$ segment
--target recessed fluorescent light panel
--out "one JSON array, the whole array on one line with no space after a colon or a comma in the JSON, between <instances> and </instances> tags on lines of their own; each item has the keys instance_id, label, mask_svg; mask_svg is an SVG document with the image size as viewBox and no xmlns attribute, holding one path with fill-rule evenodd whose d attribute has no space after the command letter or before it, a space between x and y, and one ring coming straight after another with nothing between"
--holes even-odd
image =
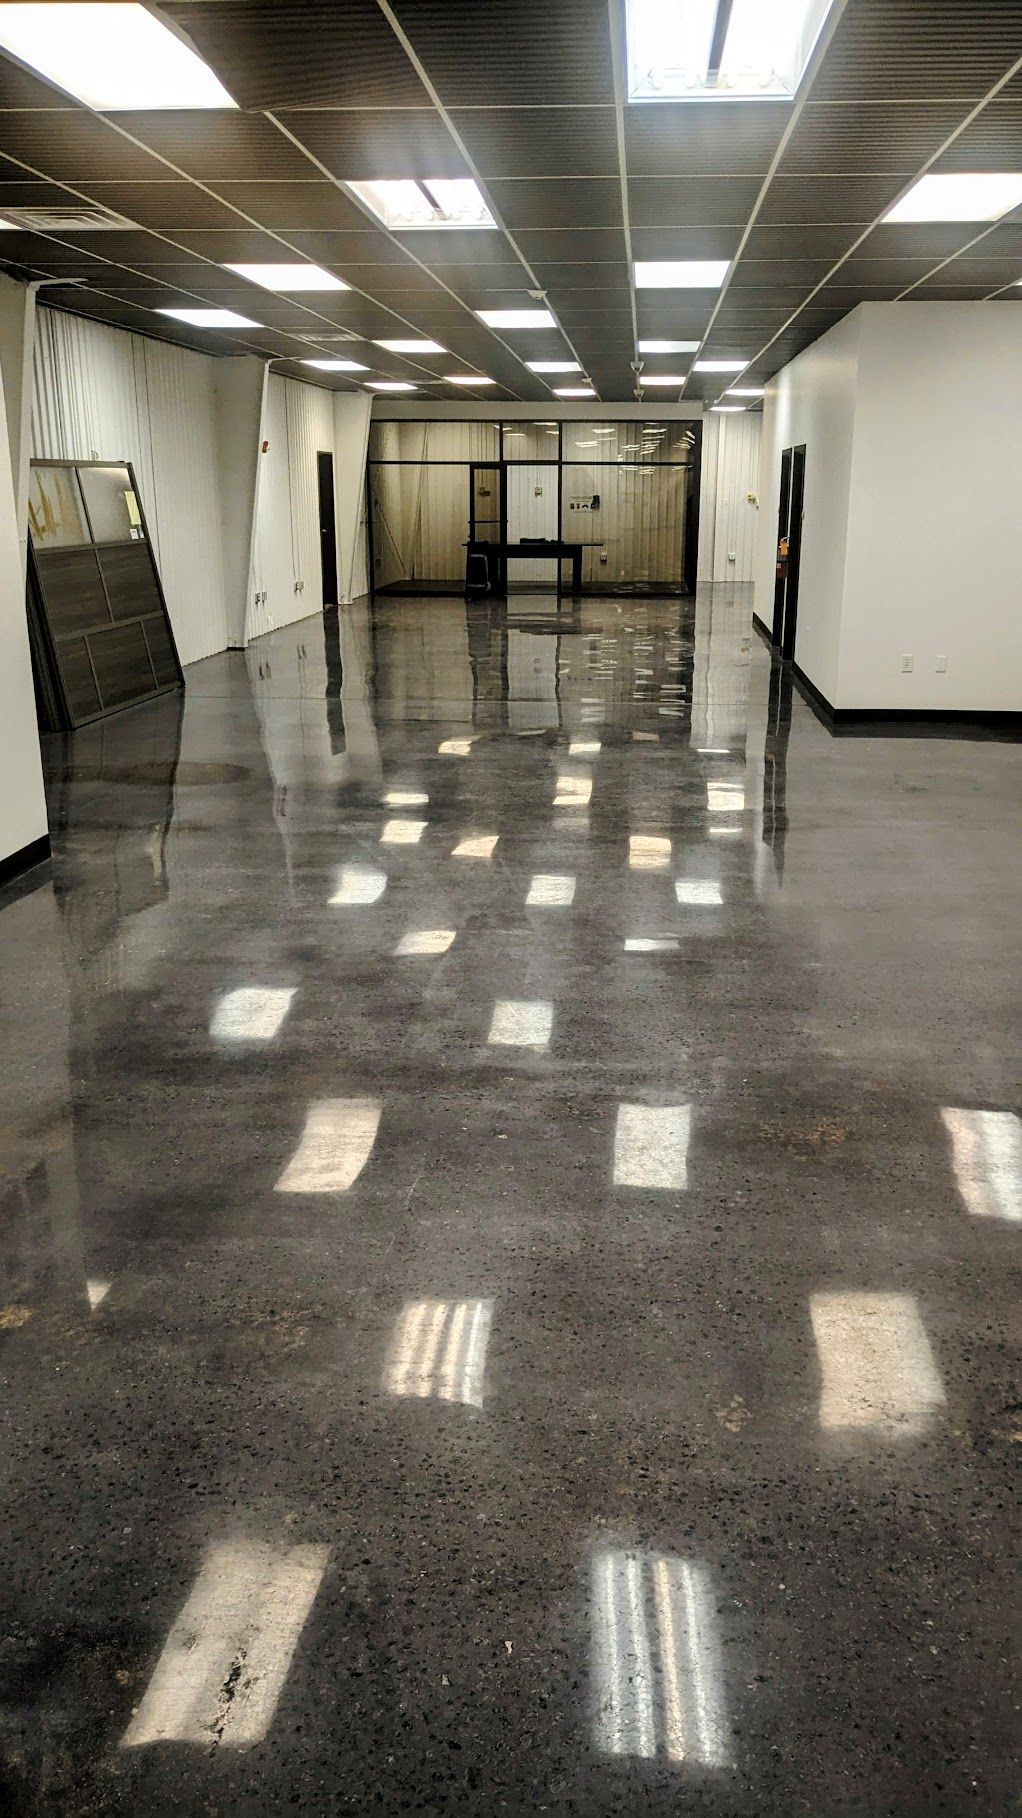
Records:
<instances>
[{"instance_id":1,"label":"recessed fluorescent light panel","mask_svg":"<svg viewBox=\"0 0 1022 1818\"><path fill-rule=\"evenodd\" d=\"M366 381L368 388L381 392L402 393L412 392L417 388L413 383L402 381Z\"/></svg>"},{"instance_id":2,"label":"recessed fluorescent light panel","mask_svg":"<svg viewBox=\"0 0 1022 1818\"><path fill-rule=\"evenodd\" d=\"M636 261L634 265L635 284L637 288L666 288L671 289L690 288L719 289L723 283L729 267L729 261L685 260L665 261Z\"/></svg>"},{"instance_id":3,"label":"recessed fluorescent light panel","mask_svg":"<svg viewBox=\"0 0 1022 1818\"><path fill-rule=\"evenodd\" d=\"M552 374L575 373L580 372L581 368L578 362L569 360L556 360L554 361L526 361L526 367L533 372L543 374Z\"/></svg>"},{"instance_id":4,"label":"recessed fluorescent light panel","mask_svg":"<svg viewBox=\"0 0 1022 1818\"><path fill-rule=\"evenodd\" d=\"M228 263L226 269L271 291L286 294L310 291L343 291L351 288L331 273L311 263L297 262L293 263Z\"/></svg>"},{"instance_id":5,"label":"recessed fluorescent light panel","mask_svg":"<svg viewBox=\"0 0 1022 1818\"><path fill-rule=\"evenodd\" d=\"M596 395L594 389L590 387L560 387L554 389L554 395L560 398L573 399L583 399L592 398Z\"/></svg>"},{"instance_id":6,"label":"recessed fluorescent light panel","mask_svg":"<svg viewBox=\"0 0 1022 1818\"><path fill-rule=\"evenodd\" d=\"M642 374L638 383L643 387L654 387L681 388L685 383L685 375L673 374L662 374L652 375Z\"/></svg>"},{"instance_id":7,"label":"recessed fluorescent light panel","mask_svg":"<svg viewBox=\"0 0 1022 1818\"><path fill-rule=\"evenodd\" d=\"M444 376L443 382L470 388L493 385L496 381L492 377L470 374L450 374Z\"/></svg>"},{"instance_id":8,"label":"recessed fluorescent light panel","mask_svg":"<svg viewBox=\"0 0 1022 1818\"><path fill-rule=\"evenodd\" d=\"M753 387L749 388L729 387L724 395L734 398L762 398L765 394L764 388Z\"/></svg>"},{"instance_id":9,"label":"recessed fluorescent light panel","mask_svg":"<svg viewBox=\"0 0 1022 1818\"><path fill-rule=\"evenodd\" d=\"M95 4L5 4L0 7L0 46L87 105L100 111L233 108L236 104L209 67L183 39L160 22L146 6L116 2Z\"/></svg>"},{"instance_id":10,"label":"recessed fluorescent light panel","mask_svg":"<svg viewBox=\"0 0 1022 1818\"><path fill-rule=\"evenodd\" d=\"M731 405L718 404L711 406L711 413L727 414L743 413L746 407L742 405Z\"/></svg>"},{"instance_id":11,"label":"recessed fluorescent light panel","mask_svg":"<svg viewBox=\"0 0 1022 1818\"><path fill-rule=\"evenodd\" d=\"M1022 204L1022 173L956 173L923 175L883 218L884 223L993 221Z\"/></svg>"},{"instance_id":12,"label":"recessed fluorescent light panel","mask_svg":"<svg viewBox=\"0 0 1022 1818\"><path fill-rule=\"evenodd\" d=\"M378 340L373 343L389 352L401 354L439 354L447 351L437 343L427 338L418 337L386 340Z\"/></svg>"},{"instance_id":13,"label":"recessed fluorescent light panel","mask_svg":"<svg viewBox=\"0 0 1022 1818\"><path fill-rule=\"evenodd\" d=\"M696 340L639 340L638 345L638 352L645 354L668 354L692 352L696 352L701 343Z\"/></svg>"},{"instance_id":14,"label":"recessed fluorescent light panel","mask_svg":"<svg viewBox=\"0 0 1022 1818\"><path fill-rule=\"evenodd\" d=\"M363 364L349 360L339 359L304 359L301 363L308 367L325 371L346 372L364 372L369 369Z\"/></svg>"},{"instance_id":15,"label":"recessed fluorescent light panel","mask_svg":"<svg viewBox=\"0 0 1022 1818\"><path fill-rule=\"evenodd\" d=\"M744 359L723 359L712 358L695 361L693 369L696 372L725 373L742 371L749 362Z\"/></svg>"},{"instance_id":16,"label":"recessed fluorescent light panel","mask_svg":"<svg viewBox=\"0 0 1022 1818\"><path fill-rule=\"evenodd\" d=\"M479 310L475 312L480 320L490 327L500 329L554 329L556 324L550 311L541 308L527 309L516 309Z\"/></svg>"},{"instance_id":17,"label":"recessed fluorescent light panel","mask_svg":"<svg viewBox=\"0 0 1022 1818\"><path fill-rule=\"evenodd\" d=\"M260 326L252 320L231 310L222 308L180 307L163 307L154 312L198 327L213 328L253 327Z\"/></svg>"},{"instance_id":18,"label":"recessed fluorescent light panel","mask_svg":"<svg viewBox=\"0 0 1022 1818\"><path fill-rule=\"evenodd\" d=\"M794 96L834 0L731 0L690 0L666 8L661 0L626 0L629 101L720 101Z\"/></svg>"},{"instance_id":19,"label":"recessed fluorescent light panel","mask_svg":"<svg viewBox=\"0 0 1022 1818\"><path fill-rule=\"evenodd\" d=\"M348 181L347 186L389 229L399 232L426 229L495 229L496 225L475 182L470 179L433 178L420 182L413 180Z\"/></svg>"}]
</instances>

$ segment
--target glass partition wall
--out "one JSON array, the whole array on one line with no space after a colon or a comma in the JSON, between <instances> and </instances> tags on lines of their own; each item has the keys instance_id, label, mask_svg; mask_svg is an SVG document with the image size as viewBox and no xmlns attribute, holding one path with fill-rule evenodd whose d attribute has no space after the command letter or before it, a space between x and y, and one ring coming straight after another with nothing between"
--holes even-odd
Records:
<instances>
[{"instance_id":1,"label":"glass partition wall","mask_svg":"<svg viewBox=\"0 0 1022 1818\"><path fill-rule=\"evenodd\" d=\"M640 419L611 423L538 419L528 422L386 420L371 425L368 468L372 578L375 591L460 593L480 572L495 591L555 590L579 583L582 592L679 594L694 591L701 427L698 421L653 422Z\"/></svg>"}]
</instances>

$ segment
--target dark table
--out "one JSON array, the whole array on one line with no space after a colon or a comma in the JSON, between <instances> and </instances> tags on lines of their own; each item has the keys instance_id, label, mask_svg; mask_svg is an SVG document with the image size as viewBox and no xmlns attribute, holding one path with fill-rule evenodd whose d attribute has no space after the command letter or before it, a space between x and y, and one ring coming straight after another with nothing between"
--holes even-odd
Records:
<instances>
[{"instance_id":1,"label":"dark table","mask_svg":"<svg viewBox=\"0 0 1022 1818\"><path fill-rule=\"evenodd\" d=\"M502 564L507 560L520 559L554 559L558 562L570 558L572 565L571 591L575 594L581 593L582 579L582 556L585 548L603 546L594 542L585 543L554 539L519 542L486 542L475 538L464 545L469 556L482 554L486 560L489 591L496 591L500 588ZM466 573L466 591L470 585Z\"/></svg>"}]
</instances>

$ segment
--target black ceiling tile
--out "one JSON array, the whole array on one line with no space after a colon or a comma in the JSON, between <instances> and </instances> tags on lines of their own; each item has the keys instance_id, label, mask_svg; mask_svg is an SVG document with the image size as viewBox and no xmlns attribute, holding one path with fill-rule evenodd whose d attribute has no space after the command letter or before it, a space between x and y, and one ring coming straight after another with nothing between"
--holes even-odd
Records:
<instances>
[{"instance_id":1,"label":"black ceiling tile","mask_svg":"<svg viewBox=\"0 0 1022 1818\"><path fill-rule=\"evenodd\" d=\"M614 107L525 107L458 109L452 116L456 128L482 178L572 176L617 176L619 172L615 112Z\"/></svg>"},{"instance_id":2,"label":"black ceiling tile","mask_svg":"<svg viewBox=\"0 0 1022 1818\"><path fill-rule=\"evenodd\" d=\"M338 229L365 229L367 217L335 184L325 179L303 182L242 182L218 183L217 190L222 199L263 226L285 233L289 230Z\"/></svg>"},{"instance_id":3,"label":"black ceiling tile","mask_svg":"<svg viewBox=\"0 0 1022 1818\"><path fill-rule=\"evenodd\" d=\"M976 223L881 223L865 239L855 256L875 258L920 258L934 261L947 257L974 239L978 230Z\"/></svg>"},{"instance_id":4,"label":"black ceiling tile","mask_svg":"<svg viewBox=\"0 0 1022 1818\"><path fill-rule=\"evenodd\" d=\"M163 230L230 227L236 219L229 207L196 184L183 179L176 179L164 170L162 180L153 182L88 182L88 195L98 204L116 211L144 227Z\"/></svg>"},{"instance_id":5,"label":"black ceiling tile","mask_svg":"<svg viewBox=\"0 0 1022 1818\"><path fill-rule=\"evenodd\" d=\"M757 178L715 176L688 179L674 178L630 178L628 185L630 219L634 226L650 228L659 226L680 227L690 225L744 226L755 203L761 183Z\"/></svg>"},{"instance_id":6,"label":"black ceiling tile","mask_svg":"<svg viewBox=\"0 0 1022 1818\"><path fill-rule=\"evenodd\" d=\"M10 208L56 209L78 212L84 205L79 198L58 184L35 178L22 176L0 182L0 218Z\"/></svg>"},{"instance_id":7,"label":"black ceiling tile","mask_svg":"<svg viewBox=\"0 0 1022 1818\"><path fill-rule=\"evenodd\" d=\"M225 229L178 229L170 237L174 242L168 253L168 258L180 260L183 252L195 254L219 264L242 262L254 263L287 261L291 255L274 236L257 228L236 226ZM236 216L228 216L228 220L238 221Z\"/></svg>"},{"instance_id":8,"label":"black ceiling tile","mask_svg":"<svg viewBox=\"0 0 1022 1818\"><path fill-rule=\"evenodd\" d=\"M620 186L616 178L588 179L525 179L492 181L488 187L501 219L513 233L522 228L572 228L583 222L589 227L620 227L622 222Z\"/></svg>"},{"instance_id":9,"label":"black ceiling tile","mask_svg":"<svg viewBox=\"0 0 1022 1818\"><path fill-rule=\"evenodd\" d=\"M1006 89L985 106L974 122L965 128L933 167L936 172L1022 171L1022 87L1012 84L1012 92Z\"/></svg>"},{"instance_id":10,"label":"black ceiling tile","mask_svg":"<svg viewBox=\"0 0 1022 1818\"><path fill-rule=\"evenodd\" d=\"M363 219L363 231L359 229L317 230L281 229L289 244L309 258L332 269L339 269L349 263L355 265L392 265L404 267L410 262L404 247L391 239L381 230L372 230ZM276 257L287 257L278 243Z\"/></svg>"},{"instance_id":11,"label":"black ceiling tile","mask_svg":"<svg viewBox=\"0 0 1022 1818\"><path fill-rule=\"evenodd\" d=\"M430 265L429 269L438 282L461 295L467 295L470 288L489 291L514 289L519 294L523 281L523 269L519 261L509 256L503 264L488 263L472 266L463 264L451 266Z\"/></svg>"},{"instance_id":12,"label":"black ceiling tile","mask_svg":"<svg viewBox=\"0 0 1022 1818\"><path fill-rule=\"evenodd\" d=\"M792 282L760 287L738 287L733 284L729 286L721 307L749 315L761 308L774 307L798 308L811 293L813 287Z\"/></svg>"},{"instance_id":13,"label":"black ceiling tile","mask_svg":"<svg viewBox=\"0 0 1022 1818\"><path fill-rule=\"evenodd\" d=\"M689 339L701 336L705 331L716 296L700 304L663 301L666 293L638 292L637 302L639 331L642 338L666 338Z\"/></svg>"},{"instance_id":14,"label":"black ceiling tile","mask_svg":"<svg viewBox=\"0 0 1022 1818\"><path fill-rule=\"evenodd\" d=\"M279 110L280 121L334 176L351 181L469 175L468 168L441 116L432 107L412 109L331 109L296 111Z\"/></svg>"},{"instance_id":15,"label":"black ceiling tile","mask_svg":"<svg viewBox=\"0 0 1022 1818\"><path fill-rule=\"evenodd\" d=\"M965 11L958 0L852 0L837 28L812 91L813 100L909 99L980 99L1003 74L1016 55L1022 19L1016 0L972 0Z\"/></svg>"},{"instance_id":16,"label":"black ceiling tile","mask_svg":"<svg viewBox=\"0 0 1022 1818\"><path fill-rule=\"evenodd\" d=\"M544 287L550 291L586 292L595 295L622 295L627 299L630 289L629 271L626 262L596 264L584 263L558 263L545 261L536 263L535 269Z\"/></svg>"},{"instance_id":17,"label":"black ceiling tile","mask_svg":"<svg viewBox=\"0 0 1022 1818\"><path fill-rule=\"evenodd\" d=\"M741 227L737 224L726 226L691 225L682 227L638 227L633 221L631 231L633 257L638 260L683 258L704 259L731 259L736 252L741 238Z\"/></svg>"},{"instance_id":18,"label":"black ceiling tile","mask_svg":"<svg viewBox=\"0 0 1022 1818\"><path fill-rule=\"evenodd\" d=\"M976 249L977 254L981 251L983 256L1013 256L1022 261L1022 221L1013 224L1009 222L1003 225L996 225L984 235Z\"/></svg>"},{"instance_id":19,"label":"black ceiling tile","mask_svg":"<svg viewBox=\"0 0 1022 1818\"><path fill-rule=\"evenodd\" d=\"M981 242L974 253L966 253L954 258L940 269L939 279L949 285L967 284L982 286L988 291L1022 280L1022 254L1015 257L985 257L985 243Z\"/></svg>"},{"instance_id":20,"label":"black ceiling tile","mask_svg":"<svg viewBox=\"0 0 1022 1818\"><path fill-rule=\"evenodd\" d=\"M811 177L779 174L770 185L759 219L763 226L775 222L795 225L808 224L864 224L872 222L889 207L903 186L903 181L898 175Z\"/></svg>"},{"instance_id":21,"label":"black ceiling tile","mask_svg":"<svg viewBox=\"0 0 1022 1818\"><path fill-rule=\"evenodd\" d=\"M914 302L971 302L984 300L992 287L982 284L957 284L951 281L949 271L944 271L914 289L907 300Z\"/></svg>"},{"instance_id":22,"label":"black ceiling tile","mask_svg":"<svg viewBox=\"0 0 1022 1818\"><path fill-rule=\"evenodd\" d=\"M179 256L178 264L160 263L134 272L118 267L110 270L110 278L120 286L129 288L154 282L179 288L183 291L196 290L220 293L238 289L240 281L236 274L225 271L217 264L197 261L186 262Z\"/></svg>"},{"instance_id":23,"label":"black ceiling tile","mask_svg":"<svg viewBox=\"0 0 1022 1818\"><path fill-rule=\"evenodd\" d=\"M798 121L778 169L784 174L868 173L879 172L913 175L935 152L961 121L962 108L953 104L907 103L892 108L888 103L866 102L853 105L807 105Z\"/></svg>"},{"instance_id":24,"label":"black ceiling tile","mask_svg":"<svg viewBox=\"0 0 1022 1818\"><path fill-rule=\"evenodd\" d=\"M514 4L491 3L481 10L477 0L396 0L394 10L445 107L554 104L613 104L613 73L607 8L591 0L514 0Z\"/></svg>"},{"instance_id":25,"label":"black ceiling tile","mask_svg":"<svg viewBox=\"0 0 1022 1818\"><path fill-rule=\"evenodd\" d=\"M445 293L432 274L414 265L362 265L346 264L344 270L348 282L372 294L383 293L391 296L425 297L439 300Z\"/></svg>"},{"instance_id":26,"label":"black ceiling tile","mask_svg":"<svg viewBox=\"0 0 1022 1818\"><path fill-rule=\"evenodd\" d=\"M306 156L270 121L260 115L225 109L203 110L168 109L154 112L117 114L117 122L158 155L196 179L214 184L234 180L304 180L316 175Z\"/></svg>"},{"instance_id":27,"label":"black ceiling tile","mask_svg":"<svg viewBox=\"0 0 1022 1818\"><path fill-rule=\"evenodd\" d=\"M417 230L400 236L400 242L417 260L431 268L443 266L467 265L476 266L505 264L510 260L521 270L503 234L489 230L444 230Z\"/></svg>"},{"instance_id":28,"label":"black ceiling tile","mask_svg":"<svg viewBox=\"0 0 1022 1818\"><path fill-rule=\"evenodd\" d=\"M150 266L156 264L168 264L181 263L182 252L159 237L130 229L118 230L90 230L83 232L57 230L58 238L66 244L79 247L85 253L117 264Z\"/></svg>"},{"instance_id":29,"label":"black ceiling tile","mask_svg":"<svg viewBox=\"0 0 1022 1818\"><path fill-rule=\"evenodd\" d=\"M829 263L846 252L862 229L847 225L806 226L801 224L761 225L758 221L751 230L743 252L743 259L770 261L821 261Z\"/></svg>"},{"instance_id":30,"label":"black ceiling tile","mask_svg":"<svg viewBox=\"0 0 1022 1818\"><path fill-rule=\"evenodd\" d=\"M861 302L894 301L906 286L897 283L868 285L864 283L852 285L842 281L844 275L839 270L833 282L825 285L817 294L815 301L824 306L851 308Z\"/></svg>"},{"instance_id":31,"label":"black ceiling tile","mask_svg":"<svg viewBox=\"0 0 1022 1818\"><path fill-rule=\"evenodd\" d=\"M680 176L706 174L765 174L791 115L790 102L761 101L749 106L723 106L715 102L670 102L629 105L623 110L627 170L630 176Z\"/></svg>"},{"instance_id":32,"label":"black ceiling tile","mask_svg":"<svg viewBox=\"0 0 1022 1818\"><path fill-rule=\"evenodd\" d=\"M52 271L57 274L80 275L85 276L103 272L107 269L104 262L80 247L63 245L42 235L25 231L0 231L0 259L6 263Z\"/></svg>"},{"instance_id":33,"label":"black ceiling tile","mask_svg":"<svg viewBox=\"0 0 1022 1818\"><path fill-rule=\"evenodd\" d=\"M295 5L270 0L163 0L162 9L181 25L242 108L377 106L383 108L428 105L429 97L393 31L374 0L302 0L298 30Z\"/></svg>"},{"instance_id":34,"label":"black ceiling tile","mask_svg":"<svg viewBox=\"0 0 1022 1818\"><path fill-rule=\"evenodd\" d=\"M626 243L622 227L608 228L567 228L563 230L525 230L515 233L515 238L525 258L535 265L537 261L582 262L595 262L624 260L626 256Z\"/></svg>"},{"instance_id":35,"label":"black ceiling tile","mask_svg":"<svg viewBox=\"0 0 1022 1818\"><path fill-rule=\"evenodd\" d=\"M762 290L775 285L801 286L808 290L825 278L833 265L833 260L811 260L794 258L790 261L751 259L743 255L736 265L729 283L729 290Z\"/></svg>"},{"instance_id":36,"label":"black ceiling tile","mask_svg":"<svg viewBox=\"0 0 1022 1818\"><path fill-rule=\"evenodd\" d=\"M90 180L158 180L169 175L166 167L104 121L78 108L57 114L38 112L0 113L0 152L31 166L48 176L86 187Z\"/></svg>"},{"instance_id":37,"label":"black ceiling tile","mask_svg":"<svg viewBox=\"0 0 1022 1818\"><path fill-rule=\"evenodd\" d=\"M4 53L0 53L0 109L36 109L49 110L73 108L75 104L67 94L23 68Z\"/></svg>"},{"instance_id":38,"label":"black ceiling tile","mask_svg":"<svg viewBox=\"0 0 1022 1818\"><path fill-rule=\"evenodd\" d=\"M934 261L925 259L890 259L868 258L856 253L845 261L834 274L835 281L847 286L855 286L861 284L868 286L908 285L925 276L932 267Z\"/></svg>"}]
</instances>

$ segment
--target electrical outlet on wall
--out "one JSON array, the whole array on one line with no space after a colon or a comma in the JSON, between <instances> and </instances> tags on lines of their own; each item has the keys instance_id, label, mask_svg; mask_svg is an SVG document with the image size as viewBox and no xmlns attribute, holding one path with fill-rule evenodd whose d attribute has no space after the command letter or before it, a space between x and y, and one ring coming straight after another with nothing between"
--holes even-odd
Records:
<instances>
[{"instance_id":1,"label":"electrical outlet on wall","mask_svg":"<svg viewBox=\"0 0 1022 1818\"><path fill-rule=\"evenodd\" d=\"M902 673L908 673L913 671L914 665L914 656L910 653L906 653L901 656L900 667Z\"/></svg>"}]
</instances>

